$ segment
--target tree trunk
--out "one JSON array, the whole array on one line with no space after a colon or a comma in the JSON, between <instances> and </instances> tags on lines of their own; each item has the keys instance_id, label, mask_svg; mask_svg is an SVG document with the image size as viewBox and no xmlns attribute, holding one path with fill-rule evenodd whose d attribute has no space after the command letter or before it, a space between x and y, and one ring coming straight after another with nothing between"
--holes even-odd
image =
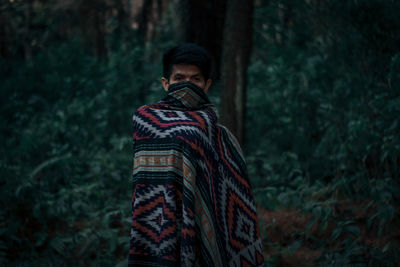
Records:
<instances>
[{"instance_id":1,"label":"tree trunk","mask_svg":"<svg viewBox=\"0 0 400 267\"><path fill-rule=\"evenodd\" d=\"M5 58L7 58L9 53L8 52L9 50L8 37L5 24L5 19L4 21L3 16L0 12L0 55Z\"/></svg>"},{"instance_id":2,"label":"tree trunk","mask_svg":"<svg viewBox=\"0 0 400 267\"><path fill-rule=\"evenodd\" d=\"M213 75L217 80L220 76L220 68L223 31L226 7L228 1L224 0L210 0L212 1L197 0L189 1L185 0L187 8L186 12L183 15L186 20L184 24L186 37L185 41L197 43L207 49L214 61L213 64L215 67Z\"/></svg>"},{"instance_id":3,"label":"tree trunk","mask_svg":"<svg viewBox=\"0 0 400 267\"><path fill-rule=\"evenodd\" d=\"M223 48L221 73L222 77L221 82L222 89L221 110L221 118L222 122L237 138L240 144L244 146L245 136L245 130L246 94L247 68L249 64L252 41L252 25L253 1L249 1L229 0L227 4L226 16L224 30Z\"/></svg>"},{"instance_id":4,"label":"tree trunk","mask_svg":"<svg viewBox=\"0 0 400 267\"><path fill-rule=\"evenodd\" d=\"M94 25L96 40L96 56L100 58L105 59L107 56L106 38L105 25L105 16L103 12L104 11L95 11L94 16Z\"/></svg>"},{"instance_id":5,"label":"tree trunk","mask_svg":"<svg viewBox=\"0 0 400 267\"><path fill-rule=\"evenodd\" d=\"M28 2L27 0L27 6L25 9L25 16L24 35L24 44L23 42L24 50L24 58L29 60L32 56L31 41L31 28L33 9L33 0L29 0Z\"/></svg>"},{"instance_id":6,"label":"tree trunk","mask_svg":"<svg viewBox=\"0 0 400 267\"><path fill-rule=\"evenodd\" d=\"M140 15L138 13L138 28L139 32L143 37L144 42L147 42L156 39L156 37L159 33L157 29L158 24L161 22L162 16L169 1L153 0L146 0L141 7Z\"/></svg>"},{"instance_id":7,"label":"tree trunk","mask_svg":"<svg viewBox=\"0 0 400 267\"><path fill-rule=\"evenodd\" d=\"M115 7L117 11L117 15L118 27L117 29L119 32L118 34L122 34L120 32L122 32L128 30L130 26L129 19L130 12L129 14L130 7L130 3L129 1L119 0L115 0L114 3L115 3Z\"/></svg>"}]
</instances>

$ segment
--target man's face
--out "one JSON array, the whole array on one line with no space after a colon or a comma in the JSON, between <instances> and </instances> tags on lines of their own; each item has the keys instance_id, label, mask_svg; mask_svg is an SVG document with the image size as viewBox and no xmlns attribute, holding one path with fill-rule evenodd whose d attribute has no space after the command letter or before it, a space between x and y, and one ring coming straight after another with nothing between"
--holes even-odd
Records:
<instances>
[{"instance_id":1,"label":"man's face","mask_svg":"<svg viewBox=\"0 0 400 267\"><path fill-rule=\"evenodd\" d=\"M172 71L168 81L164 76L161 81L165 90L168 91L168 86L172 84L187 81L192 83L203 89L206 93L211 85L211 79L205 80L205 79L199 67L195 65L185 64L176 64L172 66Z\"/></svg>"}]
</instances>

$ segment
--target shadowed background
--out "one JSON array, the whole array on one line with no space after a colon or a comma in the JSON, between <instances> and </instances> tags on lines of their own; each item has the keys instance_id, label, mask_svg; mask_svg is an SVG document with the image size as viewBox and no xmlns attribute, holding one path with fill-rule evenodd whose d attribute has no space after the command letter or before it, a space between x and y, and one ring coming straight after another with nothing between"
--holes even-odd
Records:
<instances>
[{"instance_id":1,"label":"shadowed background","mask_svg":"<svg viewBox=\"0 0 400 267\"><path fill-rule=\"evenodd\" d=\"M257 204L267 266L316 266L395 266L400 260L399 196L400 185L400 2L393 0L257 0L253 1L223 0L84 0L5 0L0 3L0 129L0 264L8 266L126 266L129 244L132 156L131 117L139 106L157 101L164 95L160 82L162 53L168 48L184 41L195 42L205 47L213 57L215 67L213 71L214 86L210 90L210 99L220 107L221 121L239 137L245 151L249 174Z\"/></svg>"}]
</instances>

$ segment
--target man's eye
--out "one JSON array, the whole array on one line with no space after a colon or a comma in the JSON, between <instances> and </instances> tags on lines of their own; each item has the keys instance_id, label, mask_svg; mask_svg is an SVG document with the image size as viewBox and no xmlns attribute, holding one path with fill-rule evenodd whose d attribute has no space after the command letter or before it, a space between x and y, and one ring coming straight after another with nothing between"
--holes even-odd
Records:
<instances>
[{"instance_id":1,"label":"man's eye","mask_svg":"<svg viewBox=\"0 0 400 267\"><path fill-rule=\"evenodd\" d=\"M181 80L183 78L181 77L176 77L175 80Z\"/></svg>"}]
</instances>

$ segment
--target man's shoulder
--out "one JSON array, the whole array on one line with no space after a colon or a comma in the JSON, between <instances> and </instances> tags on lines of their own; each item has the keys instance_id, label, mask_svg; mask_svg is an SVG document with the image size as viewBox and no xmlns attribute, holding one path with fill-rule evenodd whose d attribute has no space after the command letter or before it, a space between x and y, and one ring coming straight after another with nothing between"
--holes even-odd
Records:
<instances>
[{"instance_id":1,"label":"man's shoulder","mask_svg":"<svg viewBox=\"0 0 400 267\"><path fill-rule=\"evenodd\" d=\"M239 153L243 159L244 157L244 155L239 142L234 134L225 126L219 123L218 122L217 127L222 130L220 131L224 134L221 135L224 140L227 141L232 144Z\"/></svg>"},{"instance_id":2,"label":"man's shoulder","mask_svg":"<svg viewBox=\"0 0 400 267\"><path fill-rule=\"evenodd\" d=\"M143 105L138 108L137 109L135 113L145 110L155 107L154 106L153 104L145 104L147 105Z\"/></svg>"},{"instance_id":3,"label":"man's shoulder","mask_svg":"<svg viewBox=\"0 0 400 267\"><path fill-rule=\"evenodd\" d=\"M147 111L151 109L155 109L157 108L157 104L145 104L147 105L143 105L136 109L136 110L133 115L133 119L134 118L137 116L139 116Z\"/></svg>"}]
</instances>

